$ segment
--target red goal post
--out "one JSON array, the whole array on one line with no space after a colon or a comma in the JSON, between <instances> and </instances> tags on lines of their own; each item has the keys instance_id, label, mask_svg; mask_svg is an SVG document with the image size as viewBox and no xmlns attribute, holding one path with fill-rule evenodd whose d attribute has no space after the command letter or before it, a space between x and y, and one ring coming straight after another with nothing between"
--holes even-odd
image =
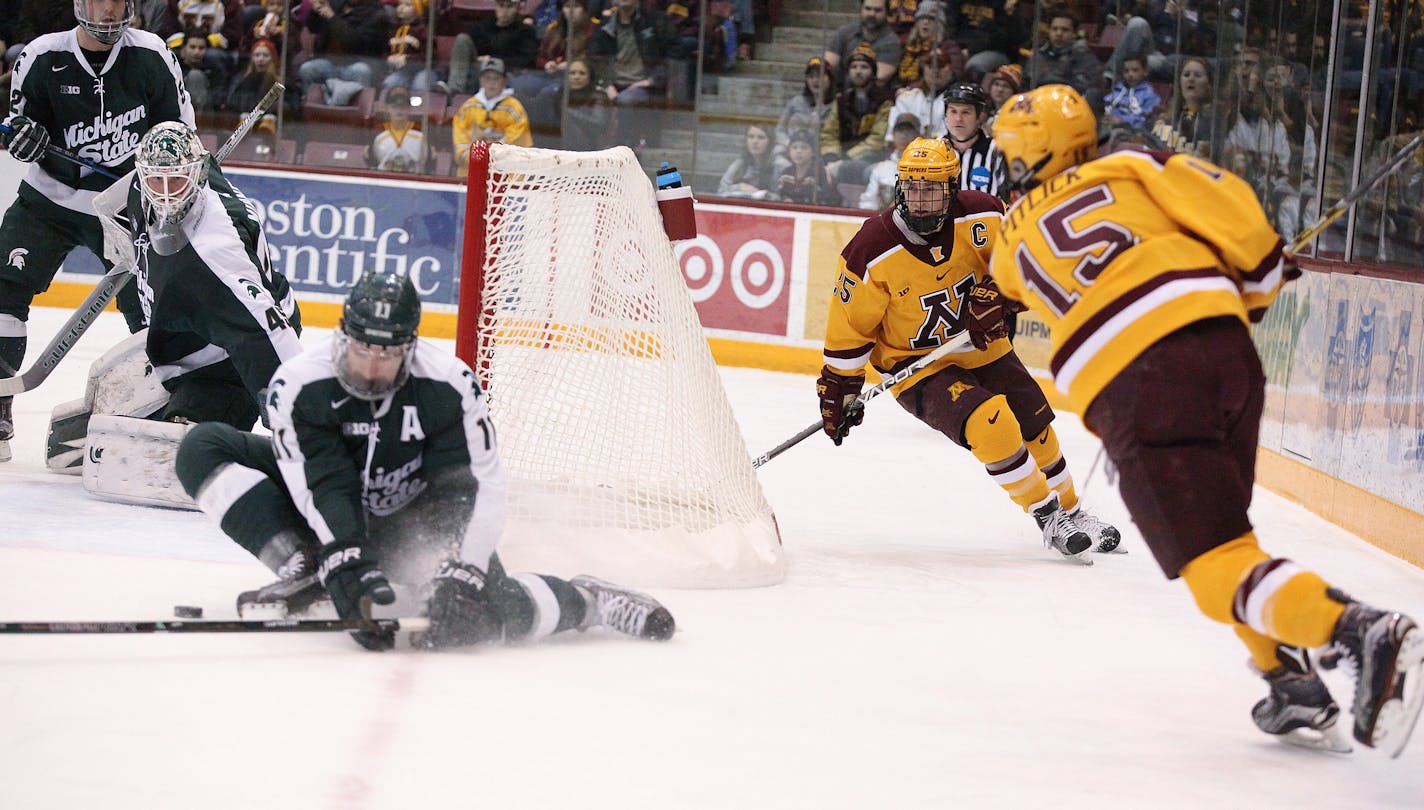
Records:
<instances>
[{"instance_id":1,"label":"red goal post","mask_svg":"<svg viewBox=\"0 0 1424 810\"><path fill-rule=\"evenodd\" d=\"M456 353L475 370L487 392L509 484L507 527L502 550L512 567L563 575L594 573L641 585L724 587L771 584L783 578L785 562L774 517L764 496L658 212L651 182L631 151L623 147L597 152L569 152L476 142L471 151L457 321Z\"/></svg>"}]
</instances>

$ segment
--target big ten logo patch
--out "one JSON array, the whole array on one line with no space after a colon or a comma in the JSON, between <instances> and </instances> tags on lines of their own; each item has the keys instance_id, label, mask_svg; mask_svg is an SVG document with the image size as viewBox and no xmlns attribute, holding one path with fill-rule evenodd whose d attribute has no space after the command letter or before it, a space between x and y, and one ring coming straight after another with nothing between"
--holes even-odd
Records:
<instances>
[{"instance_id":1,"label":"big ten logo patch","mask_svg":"<svg viewBox=\"0 0 1424 810\"><path fill-rule=\"evenodd\" d=\"M700 234L694 239L680 242L675 246L675 255L704 327L778 335L786 333L790 297L789 282L795 218L709 210L698 210Z\"/></svg>"}]
</instances>

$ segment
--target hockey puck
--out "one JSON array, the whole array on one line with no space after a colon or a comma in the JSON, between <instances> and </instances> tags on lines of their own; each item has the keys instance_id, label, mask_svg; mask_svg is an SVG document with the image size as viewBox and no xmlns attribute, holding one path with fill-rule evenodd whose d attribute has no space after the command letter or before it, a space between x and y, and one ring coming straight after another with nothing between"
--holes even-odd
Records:
<instances>
[{"instance_id":1,"label":"hockey puck","mask_svg":"<svg viewBox=\"0 0 1424 810\"><path fill-rule=\"evenodd\" d=\"M196 606L178 605L173 608L173 615L178 618L202 618L203 614L203 608Z\"/></svg>"}]
</instances>

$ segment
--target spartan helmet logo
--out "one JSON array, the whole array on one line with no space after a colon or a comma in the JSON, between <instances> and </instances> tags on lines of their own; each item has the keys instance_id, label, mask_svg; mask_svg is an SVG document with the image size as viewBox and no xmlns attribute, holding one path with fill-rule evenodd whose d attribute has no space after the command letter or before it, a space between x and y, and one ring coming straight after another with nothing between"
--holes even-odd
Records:
<instances>
[{"instance_id":1,"label":"spartan helmet logo","mask_svg":"<svg viewBox=\"0 0 1424 810\"><path fill-rule=\"evenodd\" d=\"M24 270L26 262L25 257L28 253L28 249L24 248L15 248L10 253L8 257L7 264L14 267L19 270Z\"/></svg>"}]
</instances>

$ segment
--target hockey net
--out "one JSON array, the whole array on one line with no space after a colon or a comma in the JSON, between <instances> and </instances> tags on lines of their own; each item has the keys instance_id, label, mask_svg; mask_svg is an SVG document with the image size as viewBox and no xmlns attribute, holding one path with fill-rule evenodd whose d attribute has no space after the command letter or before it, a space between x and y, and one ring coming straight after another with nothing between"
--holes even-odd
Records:
<instances>
[{"instance_id":1,"label":"hockey net","mask_svg":"<svg viewBox=\"0 0 1424 810\"><path fill-rule=\"evenodd\" d=\"M725 587L770 584L783 578L784 560L774 517L758 482L658 211L651 184L631 151L569 152L477 143L472 151L456 352L477 371L488 396L509 484L508 521L500 552L510 568L564 575L590 573L634 584L685 587Z\"/></svg>"}]
</instances>

